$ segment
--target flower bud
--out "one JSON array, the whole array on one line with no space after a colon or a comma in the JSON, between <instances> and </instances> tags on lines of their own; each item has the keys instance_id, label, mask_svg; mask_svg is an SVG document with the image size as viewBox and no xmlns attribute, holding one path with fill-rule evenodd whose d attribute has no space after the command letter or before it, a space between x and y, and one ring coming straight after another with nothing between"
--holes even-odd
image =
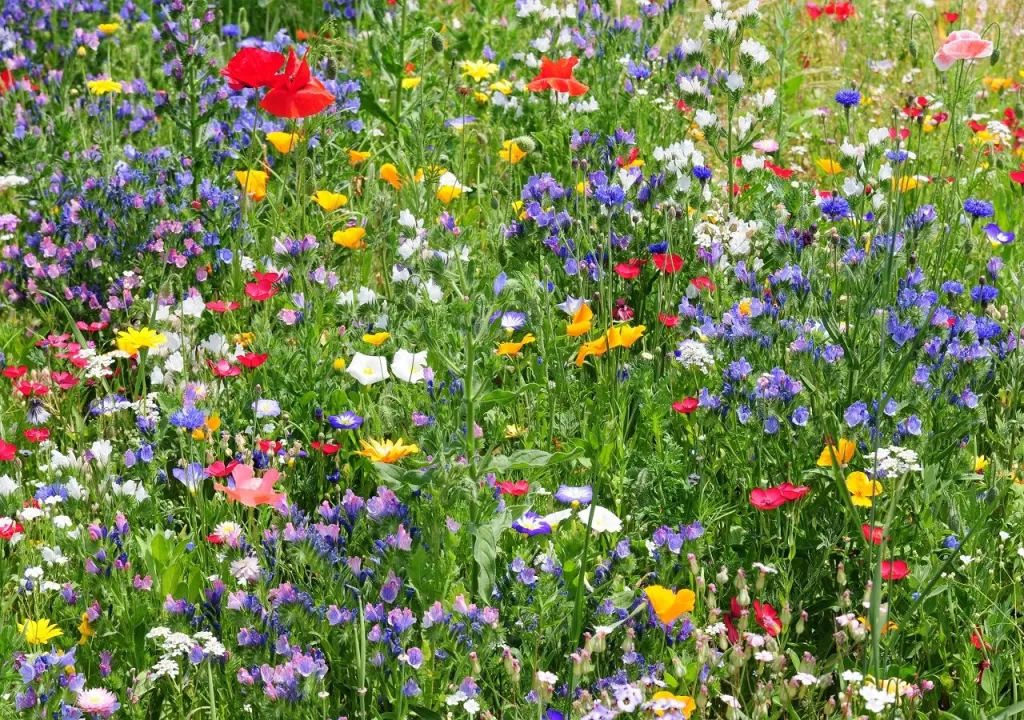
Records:
<instances>
[{"instance_id":1,"label":"flower bud","mask_svg":"<svg viewBox=\"0 0 1024 720\"><path fill-rule=\"evenodd\" d=\"M847 581L844 564L840 562L837 567L836 578L838 585L842 588L846 587Z\"/></svg>"},{"instance_id":2,"label":"flower bud","mask_svg":"<svg viewBox=\"0 0 1024 720\"><path fill-rule=\"evenodd\" d=\"M724 565L722 567L716 576L716 580L719 585L725 585L728 581L729 578L727 569Z\"/></svg>"},{"instance_id":3,"label":"flower bud","mask_svg":"<svg viewBox=\"0 0 1024 720\"><path fill-rule=\"evenodd\" d=\"M444 51L444 41L440 34L432 28L428 27L425 32L425 37L432 50L436 53L440 53Z\"/></svg>"},{"instance_id":4,"label":"flower bud","mask_svg":"<svg viewBox=\"0 0 1024 720\"><path fill-rule=\"evenodd\" d=\"M514 144L518 145L520 149L527 153L535 151L537 148L537 144L533 137L528 135L524 135L515 138L513 141Z\"/></svg>"},{"instance_id":5,"label":"flower bud","mask_svg":"<svg viewBox=\"0 0 1024 720\"><path fill-rule=\"evenodd\" d=\"M999 47L995 47L990 58L990 64L994 67L999 61L1001 56L1001 52Z\"/></svg>"}]
</instances>

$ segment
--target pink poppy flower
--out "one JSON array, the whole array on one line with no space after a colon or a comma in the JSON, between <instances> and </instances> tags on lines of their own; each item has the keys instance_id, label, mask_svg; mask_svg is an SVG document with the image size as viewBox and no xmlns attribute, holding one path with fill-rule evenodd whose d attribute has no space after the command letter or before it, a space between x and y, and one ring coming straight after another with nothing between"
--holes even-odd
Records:
<instances>
[{"instance_id":1,"label":"pink poppy flower","mask_svg":"<svg viewBox=\"0 0 1024 720\"><path fill-rule=\"evenodd\" d=\"M279 478L279 472L275 469L270 469L260 478L255 477L253 468L248 465L237 465L232 472L232 477L234 481L234 488L218 484L214 485L215 489L225 493L230 499L250 507L257 507L261 505L276 505L286 496L281 493L275 493L272 488Z\"/></svg>"},{"instance_id":2,"label":"pink poppy flower","mask_svg":"<svg viewBox=\"0 0 1024 720\"><path fill-rule=\"evenodd\" d=\"M910 571L906 562L902 560L889 561L885 559L881 566L881 577L886 580L898 581L903 579L908 575Z\"/></svg>"},{"instance_id":3,"label":"pink poppy flower","mask_svg":"<svg viewBox=\"0 0 1024 720\"><path fill-rule=\"evenodd\" d=\"M951 33L934 57L934 62L940 71L946 71L956 62L962 60L974 60L991 56L993 52L993 43L982 38L975 32L968 30L959 30Z\"/></svg>"}]
</instances>

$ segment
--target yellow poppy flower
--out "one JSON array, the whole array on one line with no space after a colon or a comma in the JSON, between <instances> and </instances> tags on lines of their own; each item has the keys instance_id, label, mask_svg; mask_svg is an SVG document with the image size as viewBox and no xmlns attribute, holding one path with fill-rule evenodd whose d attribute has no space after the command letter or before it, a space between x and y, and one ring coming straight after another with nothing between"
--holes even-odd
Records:
<instances>
[{"instance_id":1,"label":"yellow poppy flower","mask_svg":"<svg viewBox=\"0 0 1024 720\"><path fill-rule=\"evenodd\" d=\"M88 613L84 611L81 615L81 622L78 628L80 634L79 645L84 645L89 637L95 636L95 631L90 624L88 618Z\"/></svg>"},{"instance_id":2,"label":"yellow poppy flower","mask_svg":"<svg viewBox=\"0 0 1024 720\"><path fill-rule=\"evenodd\" d=\"M339 209L347 204L348 199L346 195L324 190L319 190L313 194L312 198L325 212L332 212Z\"/></svg>"},{"instance_id":3,"label":"yellow poppy flower","mask_svg":"<svg viewBox=\"0 0 1024 720\"><path fill-rule=\"evenodd\" d=\"M118 333L116 342L118 349L130 355L135 355L141 349L148 349L158 347L166 343L166 336L155 331L145 327L137 330L132 327Z\"/></svg>"},{"instance_id":4,"label":"yellow poppy flower","mask_svg":"<svg viewBox=\"0 0 1024 720\"><path fill-rule=\"evenodd\" d=\"M651 699L652 701L672 701L679 706L674 709L683 715L683 717L688 719L696 708L694 697L676 695L669 691L662 690L654 694ZM653 710L656 716L661 717L666 714L666 710Z\"/></svg>"},{"instance_id":5,"label":"yellow poppy flower","mask_svg":"<svg viewBox=\"0 0 1024 720\"><path fill-rule=\"evenodd\" d=\"M571 323L566 326L566 332L569 337L577 337L583 335L591 330L593 313L589 306L584 302L574 315Z\"/></svg>"},{"instance_id":6,"label":"yellow poppy flower","mask_svg":"<svg viewBox=\"0 0 1024 720\"><path fill-rule=\"evenodd\" d=\"M380 168L379 174L380 179L392 185L396 190L402 188L402 183L399 174L395 165L391 163L385 163Z\"/></svg>"},{"instance_id":7,"label":"yellow poppy flower","mask_svg":"<svg viewBox=\"0 0 1024 720\"><path fill-rule=\"evenodd\" d=\"M372 334L365 334L362 336L362 340L374 346L379 346L392 336L389 334L391 333L384 331Z\"/></svg>"},{"instance_id":8,"label":"yellow poppy flower","mask_svg":"<svg viewBox=\"0 0 1024 720\"><path fill-rule=\"evenodd\" d=\"M833 454L843 468L853 457L856 451L856 443L842 438L838 441L838 446L832 445L827 445L822 451L817 461L817 465L821 467L831 467L833 464Z\"/></svg>"},{"instance_id":9,"label":"yellow poppy flower","mask_svg":"<svg viewBox=\"0 0 1024 720\"><path fill-rule=\"evenodd\" d=\"M499 153L500 158L513 165L518 163L528 154L513 140L507 140L503 142L503 148Z\"/></svg>"},{"instance_id":10,"label":"yellow poppy flower","mask_svg":"<svg viewBox=\"0 0 1024 720\"><path fill-rule=\"evenodd\" d=\"M819 168L828 175L835 175L841 173L843 170L840 164L829 158L819 158L816 162Z\"/></svg>"},{"instance_id":11,"label":"yellow poppy flower","mask_svg":"<svg viewBox=\"0 0 1024 720\"><path fill-rule=\"evenodd\" d=\"M384 440L359 440L363 449L355 454L369 458L373 462L392 464L409 455L420 452L419 448L415 444L407 445L403 444L403 439L399 437L398 441Z\"/></svg>"},{"instance_id":12,"label":"yellow poppy flower","mask_svg":"<svg viewBox=\"0 0 1024 720\"><path fill-rule=\"evenodd\" d=\"M499 71L499 66L493 62L485 61L462 61L459 65L463 76L471 77L474 81L479 82L489 79L495 73Z\"/></svg>"},{"instance_id":13,"label":"yellow poppy flower","mask_svg":"<svg viewBox=\"0 0 1024 720\"><path fill-rule=\"evenodd\" d=\"M861 507L871 507L873 503L872 498L883 492L883 487L881 483L877 481L871 481L864 472L856 471L850 473L846 478L845 483L848 490L851 494L851 502L855 505Z\"/></svg>"},{"instance_id":14,"label":"yellow poppy flower","mask_svg":"<svg viewBox=\"0 0 1024 720\"><path fill-rule=\"evenodd\" d=\"M507 80L499 80L489 84L489 89L495 92L499 92L503 95L508 96L512 94L513 90L513 85Z\"/></svg>"},{"instance_id":15,"label":"yellow poppy flower","mask_svg":"<svg viewBox=\"0 0 1024 720\"><path fill-rule=\"evenodd\" d=\"M87 86L90 93L94 95L101 96L110 93L122 93L122 84L116 81L103 79L105 80L95 80L86 82Z\"/></svg>"},{"instance_id":16,"label":"yellow poppy flower","mask_svg":"<svg viewBox=\"0 0 1024 720\"><path fill-rule=\"evenodd\" d=\"M216 432L221 426L221 421L220 417L218 413L212 413L207 419L205 423L206 425L211 431Z\"/></svg>"},{"instance_id":17,"label":"yellow poppy flower","mask_svg":"<svg viewBox=\"0 0 1024 720\"><path fill-rule=\"evenodd\" d=\"M645 594L652 608L662 623L669 626L682 615L693 610L695 603L695 593L688 589L674 591L659 585L654 585L645 588Z\"/></svg>"},{"instance_id":18,"label":"yellow poppy flower","mask_svg":"<svg viewBox=\"0 0 1024 720\"><path fill-rule=\"evenodd\" d=\"M608 349L608 338L602 335L600 338L583 344L578 351L575 362L577 367L582 367L586 358L592 355L596 356L600 356L606 353Z\"/></svg>"},{"instance_id":19,"label":"yellow poppy flower","mask_svg":"<svg viewBox=\"0 0 1024 720\"><path fill-rule=\"evenodd\" d=\"M250 198L255 201L261 201L266 197L267 189L267 184L269 177L267 172L259 170L251 170L249 171L235 171L235 176L239 183Z\"/></svg>"},{"instance_id":20,"label":"yellow poppy flower","mask_svg":"<svg viewBox=\"0 0 1024 720\"><path fill-rule=\"evenodd\" d=\"M414 89L419 86L422 81L422 77L409 77L401 79L401 88L405 90L410 90Z\"/></svg>"},{"instance_id":21,"label":"yellow poppy flower","mask_svg":"<svg viewBox=\"0 0 1024 720\"><path fill-rule=\"evenodd\" d=\"M646 329L643 325L634 327L627 325L610 327L607 333L608 345L609 348L622 347L628 348L641 338Z\"/></svg>"},{"instance_id":22,"label":"yellow poppy flower","mask_svg":"<svg viewBox=\"0 0 1024 720\"><path fill-rule=\"evenodd\" d=\"M526 345L536 341L535 335L527 333L521 341L500 343L495 352L497 356L516 356L522 349Z\"/></svg>"},{"instance_id":23,"label":"yellow poppy flower","mask_svg":"<svg viewBox=\"0 0 1024 720\"><path fill-rule=\"evenodd\" d=\"M898 187L901 192L907 192L918 187L919 183L915 177L911 176L903 176L897 182L896 178L892 178L892 186L894 191Z\"/></svg>"},{"instance_id":24,"label":"yellow poppy flower","mask_svg":"<svg viewBox=\"0 0 1024 720\"><path fill-rule=\"evenodd\" d=\"M266 140L279 152L283 154L287 154L295 148L300 136L296 133L287 133L279 132L271 132L266 134Z\"/></svg>"},{"instance_id":25,"label":"yellow poppy flower","mask_svg":"<svg viewBox=\"0 0 1024 720\"><path fill-rule=\"evenodd\" d=\"M109 36L115 34L118 30L120 26L119 23L103 23L98 26L98 31L103 34Z\"/></svg>"},{"instance_id":26,"label":"yellow poppy flower","mask_svg":"<svg viewBox=\"0 0 1024 720\"><path fill-rule=\"evenodd\" d=\"M335 231L332 236L333 242L338 245L349 249L362 249L367 244L362 240L366 234L365 228L354 226L341 230Z\"/></svg>"},{"instance_id":27,"label":"yellow poppy flower","mask_svg":"<svg viewBox=\"0 0 1024 720\"><path fill-rule=\"evenodd\" d=\"M41 645L47 643L54 638L64 635L62 630L47 619L34 620L26 619L24 623L17 623L18 632L24 634L27 641L31 645Z\"/></svg>"},{"instance_id":28,"label":"yellow poppy flower","mask_svg":"<svg viewBox=\"0 0 1024 720\"><path fill-rule=\"evenodd\" d=\"M373 155L369 152L354 150L348 150L348 158L350 165L354 167L369 159Z\"/></svg>"}]
</instances>

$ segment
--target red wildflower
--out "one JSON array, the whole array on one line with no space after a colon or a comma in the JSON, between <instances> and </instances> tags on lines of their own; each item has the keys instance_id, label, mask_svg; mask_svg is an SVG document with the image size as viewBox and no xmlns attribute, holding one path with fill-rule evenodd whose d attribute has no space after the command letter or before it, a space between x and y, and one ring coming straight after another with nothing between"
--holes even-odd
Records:
<instances>
[{"instance_id":1,"label":"red wildflower","mask_svg":"<svg viewBox=\"0 0 1024 720\"><path fill-rule=\"evenodd\" d=\"M782 628L777 612L772 605L755 600L753 603L755 619L760 626L770 635L774 637L778 635Z\"/></svg>"},{"instance_id":2,"label":"red wildflower","mask_svg":"<svg viewBox=\"0 0 1024 720\"><path fill-rule=\"evenodd\" d=\"M548 90L553 90L557 92L566 93L573 97L581 96L587 92L589 88L573 78L573 70L578 62L578 58L570 57L555 61L542 57L540 73L527 85L527 89L533 92Z\"/></svg>"},{"instance_id":3,"label":"red wildflower","mask_svg":"<svg viewBox=\"0 0 1024 720\"><path fill-rule=\"evenodd\" d=\"M889 134L891 139L895 140L898 134L901 139L906 140L910 135L910 131L908 128L904 128L897 130L897 128L889 128Z\"/></svg>"},{"instance_id":4,"label":"red wildflower","mask_svg":"<svg viewBox=\"0 0 1024 720\"><path fill-rule=\"evenodd\" d=\"M733 621L739 620L743 617L744 613L736 597L733 597L730 604L730 612L723 615L723 619L727 627L729 641L734 644L738 642L739 638L739 633Z\"/></svg>"},{"instance_id":5,"label":"red wildflower","mask_svg":"<svg viewBox=\"0 0 1024 720\"><path fill-rule=\"evenodd\" d=\"M108 327L109 323L105 322L96 322L86 323L83 321L77 321L76 325L78 329L84 332L98 332Z\"/></svg>"},{"instance_id":6,"label":"red wildflower","mask_svg":"<svg viewBox=\"0 0 1024 720\"><path fill-rule=\"evenodd\" d=\"M23 431L23 435L29 442L36 443L42 442L48 439L50 435L48 428L29 428L24 430Z\"/></svg>"},{"instance_id":7,"label":"red wildflower","mask_svg":"<svg viewBox=\"0 0 1024 720\"><path fill-rule=\"evenodd\" d=\"M844 22L855 14L855 8L852 2L833 2L825 6L824 10L825 14L832 16L835 21Z\"/></svg>"},{"instance_id":8,"label":"red wildflower","mask_svg":"<svg viewBox=\"0 0 1024 720\"><path fill-rule=\"evenodd\" d=\"M767 511L776 509L786 503L786 499L778 488L756 488L750 492L750 503L759 510Z\"/></svg>"},{"instance_id":9,"label":"red wildflower","mask_svg":"<svg viewBox=\"0 0 1024 720\"><path fill-rule=\"evenodd\" d=\"M823 11L821 7L815 3L806 3L806 9L810 18L813 20L818 19L822 15Z\"/></svg>"},{"instance_id":10,"label":"red wildflower","mask_svg":"<svg viewBox=\"0 0 1024 720\"><path fill-rule=\"evenodd\" d=\"M312 441L311 446L315 449L319 450L326 455L332 455L337 453L341 448L342 445L328 442Z\"/></svg>"},{"instance_id":11,"label":"red wildflower","mask_svg":"<svg viewBox=\"0 0 1024 720\"><path fill-rule=\"evenodd\" d=\"M500 490L502 494L516 496L524 496L529 490L529 483L525 480L517 481L504 481L496 482L495 485Z\"/></svg>"},{"instance_id":12,"label":"red wildflower","mask_svg":"<svg viewBox=\"0 0 1024 720\"><path fill-rule=\"evenodd\" d=\"M764 169L768 170L781 179L786 180L790 179L795 174L794 170L784 168L775 164L768 160L765 160L764 165Z\"/></svg>"},{"instance_id":13,"label":"red wildflower","mask_svg":"<svg viewBox=\"0 0 1024 720\"><path fill-rule=\"evenodd\" d=\"M7 540L11 540L14 536L14 535L22 533L24 529L22 525L16 521L8 517L0 517L0 539Z\"/></svg>"},{"instance_id":14,"label":"red wildflower","mask_svg":"<svg viewBox=\"0 0 1024 720\"><path fill-rule=\"evenodd\" d=\"M318 114L334 103L335 98L318 79L311 77L310 68L304 56L300 61L291 48L284 74L277 77L273 86L260 103L260 107L270 114L280 118L302 118Z\"/></svg>"},{"instance_id":15,"label":"red wildflower","mask_svg":"<svg viewBox=\"0 0 1024 720\"><path fill-rule=\"evenodd\" d=\"M217 300L206 303L206 308L212 312L223 313L229 312L239 308L240 304L234 301L226 302L222 300Z\"/></svg>"},{"instance_id":16,"label":"red wildflower","mask_svg":"<svg viewBox=\"0 0 1024 720\"><path fill-rule=\"evenodd\" d=\"M0 461L8 461L13 460L17 452L17 446L14 445L3 440L0 440Z\"/></svg>"},{"instance_id":17,"label":"red wildflower","mask_svg":"<svg viewBox=\"0 0 1024 720\"><path fill-rule=\"evenodd\" d=\"M269 282L265 280L261 280L253 283L246 283L245 290L246 295L258 302L266 301L276 295L279 289L273 282Z\"/></svg>"},{"instance_id":18,"label":"red wildflower","mask_svg":"<svg viewBox=\"0 0 1024 720\"><path fill-rule=\"evenodd\" d=\"M215 533L212 533L206 536L206 540L210 543L216 545L222 545L224 542L223 538Z\"/></svg>"},{"instance_id":19,"label":"red wildflower","mask_svg":"<svg viewBox=\"0 0 1024 720\"><path fill-rule=\"evenodd\" d=\"M61 390L67 390L79 384L80 380L74 376L70 372L60 371L51 372L51 378Z\"/></svg>"},{"instance_id":20,"label":"red wildflower","mask_svg":"<svg viewBox=\"0 0 1024 720\"><path fill-rule=\"evenodd\" d=\"M879 526L872 526L868 524L862 524L862 530L865 540L873 544L877 545L882 544L884 528Z\"/></svg>"},{"instance_id":21,"label":"red wildflower","mask_svg":"<svg viewBox=\"0 0 1024 720\"><path fill-rule=\"evenodd\" d=\"M1019 169L1015 171L1010 171L1009 176L1012 181L1022 185L1024 185L1024 169Z\"/></svg>"},{"instance_id":22,"label":"red wildflower","mask_svg":"<svg viewBox=\"0 0 1024 720\"><path fill-rule=\"evenodd\" d=\"M223 358L214 363L207 358L207 363L214 375L218 377L232 377L240 375L241 371L240 367L231 363L227 360Z\"/></svg>"},{"instance_id":23,"label":"red wildflower","mask_svg":"<svg viewBox=\"0 0 1024 720\"><path fill-rule=\"evenodd\" d=\"M667 274L672 274L682 269L684 262L680 255L661 253L656 253L652 255L654 265Z\"/></svg>"},{"instance_id":24,"label":"red wildflower","mask_svg":"<svg viewBox=\"0 0 1024 720\"><path fill-rule=\"evenodd\" d=\"M699 291L714 291L716 288L711 279L706 276L699 276L691 280L691 284Z\"/></svg>"},{"instance_id":25,"label":"red wildflower","mask_svg":"<svg viewBox=\"0 0 1024 720\"><path fill-rule=\"evenodd\" d=\"M807 486L795 486L788 482L784 482L777 487L777 488L786 501L795 501L800 499L810 492L810 488Z\"/></svg>"},{"instance_id":26,"label":"red wildflower","mask_svg":"<svg viewBox=\"0 0 1024 720\"><path fill-rule=\"evenodd\" d=\"M259 440L258 444L261 451L266 454L275 454L283 448L283 443L281 441L265 440Z\"/></svg>"},{"instance_id":27,"label":"red wildflower","mask_svg":"<svg viewBox=\"0 0 1024 720\"><path fill-rule=\"evenodd\" d=\"M26 366L8 366L1 372L5 377L13 379L19 378L23 376L27 373L28 369Z\"/></svg>"},{"instance_id":28,"label":"red wildflower","mask_svg":"<svg viewBox=\"0 0 1024 720\"><path fill-rule=\"evenodd\" d=\"M616 159L616 164L620 167L627 167L637 160L639 155L639 148L633 147L627 157L618 156Z\"/></svg>"},{"instance_id":29,"label":"red wildflower","mask_svg":"<svg viewBox=\"0 0 1024 720\"><path fill-rule=\"evenodd\" d=\"M23 397L42 396L49 393L49 388L42 384L32 381L22 381L20 382L14 383L14 387Z\"/></svg>"},{"instance_id":30,"label":"red wildflower","mask_svg":"<svg viewBox=\"0 0 1024 720\"><path fill-rule=\"evenodd\" d=\"M972 634L971 641L973 646L980 651L984 648L986 650L991 650L991 645L984 641L981 629L976 627Z\"/></svg>"},{"instance_id":31,"label":"red wildflower","mask_svg":"<svg viewBox=\"0 0 1024 720\"><path fill-rule=\"evenodd\" d=\"M226 464L222 461L218 460L205 468L206 472L213 477L224 478L231 474L234 468L239 464L237 460L232 460Z\"/></svg>"},{"instance_id":32,"label":"red wildflower","mask_svg":"<svg viewBox=\"0 0 1024 720\"><path fill-rule=\"evenodd\" d=\"M881 563L881 574L883 579L887 580L898 581L903 579L910 573L909 568L906 562L901 560L890 561L886 560Z\"/></svg>"},{"instance_id":33,"label":"red wildflower","mask_svg":"<svg viewBox=\"0 0 1024 720\"><path fill-rule=\"evenodd\" d=\"M630 280L634 279L640 275L642 265L644 264L644 261L634 258L624 263L619 263L613 267L614 272L624 279Z\"/></svg>"},{"instance_id":34,"label":"red wildflower","mask_svg":"<svg viewBox=\"0 0 1024 720\"><path fill-rule=\"evenodd\" d=\"M687 397L679 401L674 402L672 405L673 410L681 414L688 415L697 410L699 406L699 401L694 397Z\"/></svg>"},{"instance_id":35,"label":"red wildflower","mask_svg":"<svg viewBox=\"0 0 1024 720\"><path fill-rule=\"evenodd\" d=\"M681 98L676 104L677 109L682 112L689 112L691 109L686 102Z\"/></svg>"},{"instance_id":36,"label":"red wildflower","mask_svg":"<svg viewBox=\"0 0 1024 720\"><path fill-rule=\"evenodd\" d=\"M671 315L663 313L660 313L658 317L660 322L666 327L671 328L677 326L681 318L677 315Z\"/></svg>"},{"instance_id":37,"label":"red wildflower","mask_svg":"<svg viewBox=\"0 0 1024 720\"><path fill-rule=\"evenodd\" d=\"M227 78L229 87L235 90L273 86L278 80L277 72L286 61L282 53L272 52L257 48L243 48L233 56L226 66L220 71L221 75Z\"/></svg>"},{"instance_id":38,"label":"red wildflower","mask_svg":"<svg viewBox=\"0 0 1024 720\"><path fill-rule=\"evenodd\" d=\"M257 368L264 363L270 355L266 354L246 353L236 358L239 363L249 369L253 369Z\"/></svg>"},{"instance_id":39,"label":"red wildflower","mask_svg":"<svg viewBox=\"0 0 1024 720\"><path fill-rule=\"evenodd\" d=\"M959 13L951 12L944 12L943 15L946 21L951 24L956 22L959 18Z\"/></svg>"}]
</instances>

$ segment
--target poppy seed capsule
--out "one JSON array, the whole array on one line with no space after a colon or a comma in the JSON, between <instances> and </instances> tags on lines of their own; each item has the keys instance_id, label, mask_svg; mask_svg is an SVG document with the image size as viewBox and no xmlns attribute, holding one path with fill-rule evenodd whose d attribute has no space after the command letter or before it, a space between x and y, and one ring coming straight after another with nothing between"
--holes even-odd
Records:
<instances>
[{"instance_id":1,"label":"poppy seed capsule","mask_svg":"<svg viewBox=\"0 0 1024 720\"><path fill-rule=\"evenodd\" d=\"M997 46L993 51L990 57L990 63L993 67L999 62L1001 55L1000 49Z\"/></svg>"},{"instance_id":2,"label":"poppy seed capsule","mask_svg":"<svg viewBox=\"0 0 1024 720\"><path fill-rule=\"evenodd\" d=\"M531 136L525 135L515 138L512 142L520 147L524 151L529 153L535 151L537 148L537 143Z\"/></svg>"},{"instance_id":3,"label":"poppy seed capsule","mask_svg":"<svg viewBox=\"0 0 1024 720\"><path fill-rule=\"evenodd\" d=\"M425 35L429 45L434 52L439 53L443 52L444 48L444 41L440 34L432 28L428 27L425 32Z\"/></svg>"},{"instance_id":4,"label":"poppy seed capsule","mask_svg":"<svg viewBox=\"0 0 1024 720\"><path fill-rule=\"evenodd\" d=\"M908 49L910 56L916 64L919 56L919 46L916 40L911 40L908 44Z\"/></svg>"}]
</instances>

